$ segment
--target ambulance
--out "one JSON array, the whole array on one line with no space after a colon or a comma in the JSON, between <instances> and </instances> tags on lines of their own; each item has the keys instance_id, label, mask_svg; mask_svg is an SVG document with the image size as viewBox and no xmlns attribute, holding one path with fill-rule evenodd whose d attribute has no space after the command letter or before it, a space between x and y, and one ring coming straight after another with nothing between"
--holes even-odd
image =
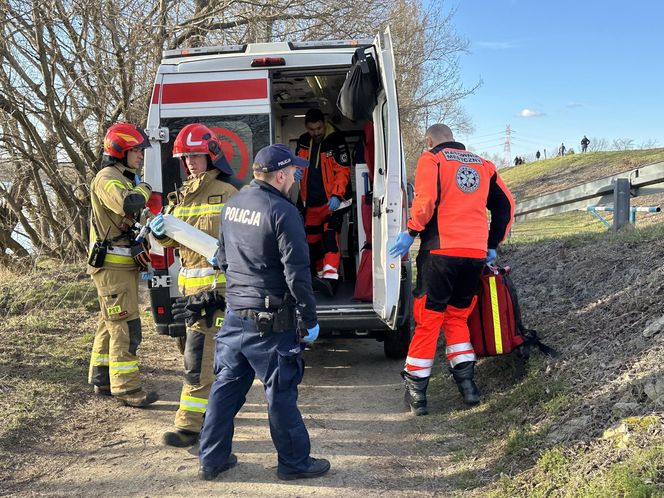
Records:
<instances>
[{"instance_id":1,"label":"ambulance","mask_svg":"<svg viewBox=\"0 0 664 498\"><path fill-rule=\"evenodd\" d=\"M407 221L408 191L400 131L391 36L388 29L373 39L268 43L192 48L165 51L155 79L146 128L152 147L145 150L144 179L154 188L148 206L155 214L165 206L167 195L181 185L186 175L178 160L171 157L174 138L185 125L196 122L205 124L219 136L224 152L238 179L245 183L251 182L253 158L259 149L273 143L284 143L294 148L299 136L305 132L304 115L308 109L320 109L332 125L343 134L354 159L351 166L352 206L346 213L340 237L341 263L339 285L333 297L316 294L321 336L373 338L383 342L385 355L390 358L404 358L411 336L411 260L389 257L387 250ZM171 304L178 296L177 277L180 266L177 249L164 248L152 243L149 287L153 316L160 334L176 336L183 325L172 321ZM368 120L373 122L371 136L365 136L366 121L352 121L342 114L337 104L340 92L360 53L368 58L376 75L375 105ZM367 165L367 153L361 151L363 141L373 142L373 172ZM368 294L358 300L356 286L367 283L372 279Z\"/></svg>"}]
</instances>

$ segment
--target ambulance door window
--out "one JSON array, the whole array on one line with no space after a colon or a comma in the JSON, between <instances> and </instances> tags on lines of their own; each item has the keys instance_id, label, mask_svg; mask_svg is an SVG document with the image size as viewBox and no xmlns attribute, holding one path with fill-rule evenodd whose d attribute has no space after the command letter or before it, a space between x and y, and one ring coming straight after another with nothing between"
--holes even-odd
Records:
<instances>
[{"instance_id":1,"label":"ambulance door window","mask_svg":"<svg viewBox=\"0 0 664 498\"><path fill-rule=\"evenodd\" d=\"M255 155L261 148L270 144L270 125L268 113L257 115L241 115L169 118L162 120L162 126L169 127L169 142L162 146L163 183L164 195L179 187L186 176L186 172L181 166L179 159L172 157L172 149L174 140L181 129L189 123L201 123L209 127L219 137L224 154L234 171L236 177L246 184L252 180L251 167Z\"/></svg>"}]
</instances>

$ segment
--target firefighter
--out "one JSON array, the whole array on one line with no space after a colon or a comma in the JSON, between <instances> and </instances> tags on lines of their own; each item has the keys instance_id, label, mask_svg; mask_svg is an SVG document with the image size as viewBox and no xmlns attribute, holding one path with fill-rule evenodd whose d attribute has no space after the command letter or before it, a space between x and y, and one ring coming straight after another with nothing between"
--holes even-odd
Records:
<instances>
[{"instance_id":1,"label":"firefighter","mask_svg":"<svg viewBox=\"0 0 664 498\"><path fill-rule=\"evenodd\" d=\"M89 383L94 385L94 393L113 396L125 405L142 408L158 400L157 393L143 391L139 371L137 351L142 339L138 305L138 290L139 268L133 256L142 254L142 247L135 244L133 228L151 193L151 186L141 181L137 173L143 162L143 149L150 147L149 141L143 130L132 124L121 123L110 126L105 135L101 167L90 185L92 210L90 233L90 254L87 271L91 275L98 293L101 310L92 350L89 373Z\"/></svg>"},{"instance_id":2,"label":"firefighter","mask_svg":"<svg viewBox=\"0 0 664 498\"><path fill-rule=\"evenodd\" d=\"M473 379L476 356L471 343L467 320L476 300L481 271L485 263L493 262L496 257L496 249L509 230L514 212L514 202L511 194L498 174L493 163L465 150L464 144L455 142L450 128L442 124L435 124L426 131L427 151L423 152L417 164L415 184L415 194L406 231L400 233L389 251L391 256L400 257L406 254L416 236L420 235L421 243L417 261L417 279L413 311L416 326L403 373L406 391L405 400L415 415L427 414L426 391L433 364L437 341L442 325L446 342L446 354L451 366L450 370L466 404L477 404L480 399L480 393ZM491 210L491 222L488 226L486 209Z\"/></svg>"},{"instance_id":3,"label":"firefighter","mask_svg":"<svg viewBox=\"0 0 664 498\"><path fill-rule=\"evenodd\" d=\"M340 254L338 242L343 220L344 210L339 210L341 203L349 197L350 159L348 148L342 135L327 123L322 112L317 109L310 109L305 115L305 125L307 132L298 138L296 154L300 157L310 161L311 168L298 170L296 180L300 179L300 200L305 209L305 229L311 255L312 271L314 275L314 287L331 296L335 292L339 277Z\"/></svg>"},{"instance_id":4,"label":"firefighter","mask_svg":"<svg viewBox=\"0 0 664 498\"><path fill-rule=\"evenodd\" d=\"M277 476L284 480L319 477L331 468L328 460L311 458L309 435L297 405L298 386L304 374L304 366L296 323L296 308L308 333L302 340L310 342L317 338L319 329L309 267L309 254L301 217L287 195L295 180L296 166L307 167L307 161L297 157L283 143L262 148L256 155L253 166L255 180L226 204L222 211L222 225L219 239L218 260L227 277L227 307L225 320L217 338L215 364L216 378L211 391L208 409L201 435L199 456L200 462L199 479L211 480L235 465L238 459L231 452L235 416L242 407L255 376L263 383L267 402L270 433L278 454Z\"/></svg>"},{"instance_id":5,"label":"firefighter","mask_svg":"<svg viewBox=\"0 0 664 498\"><path fill-rule=\"evenodd\" d=\"M150 223L151 230L161 245L168 247L178 247L182 264L178 278L178 288L185 298L174 306L174 315L186 316L188 323L184 348L184 384L181 392L179 408L175 416L175 431L166 432L163 436L164 444L177 447L188 447L197 442L208 402L208 397L213 379L214 336L223 322L225 277L203 256L167 237L164 233L163 215L157 215ZM216 238L219 234L221 208L238 190L228 182L234 173L222 152L217 136L206 126L196 123L185 126L176 137L173 147L173 156L180 158L189 176L180 190L169 195L170 214ZM199 310L206 308L205 317L195 313L197 305Z\"/></svg>"}]
</instances>

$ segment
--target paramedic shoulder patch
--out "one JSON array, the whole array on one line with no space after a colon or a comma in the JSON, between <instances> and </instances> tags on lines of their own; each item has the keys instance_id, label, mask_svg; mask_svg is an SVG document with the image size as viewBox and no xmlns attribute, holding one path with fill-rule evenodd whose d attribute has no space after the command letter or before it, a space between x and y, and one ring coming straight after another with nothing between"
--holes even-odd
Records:
<instances>
[{"instance_id":1,"label":"paramedic shoulder patch","mask_svg":"<svg viewBox=\"0 0 664 498\"><path fill-rule=\"evenodd\" d=\"M476 170L469 166L462 166L457 170L456 177L456 183L460 190L466 193L473 193L479 188L480 184L480 178L479 174Z\"/></svg>"},{"instance_id":2,"label":"paramedic shoulder patch","mask_svg":"<svg viewBox=\"0 0 664 498\"><path fill-rule=\"evenodd\" d=\"M448 161L457 161L466 164L482 164L481 158L472 152L456 150L443 149L442 152Z\"/></svg>"}]
</instances>

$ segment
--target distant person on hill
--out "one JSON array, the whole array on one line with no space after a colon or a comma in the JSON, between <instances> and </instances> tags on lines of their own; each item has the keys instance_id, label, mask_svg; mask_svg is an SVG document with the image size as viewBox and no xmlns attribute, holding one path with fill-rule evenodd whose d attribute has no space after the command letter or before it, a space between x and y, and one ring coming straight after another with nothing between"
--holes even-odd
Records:
<instances>
[{"instance_id":1,"label":"distant person on hill","mask_svg":"<svg viewBox=\"0 0 664 498\"><path fill-rule=\"evenodd\" d=\"M561 145L559 149L559 154L560 156L564 156L565 155L566 147L565 148L564 143L561 143Z\"/></svg>"},{"instance_id":2,"label":"distant person on hill","mask_svg":"<svg viewBox=\"0 0 664 498\"><path fill-rule=\"evenodd\" d=\"M515 166L519 165L520 164L519 160L519 156L515 156L514 161L513 161Z\"/></svg>"},{"instance_id":3,"label":"distant person on hill","mask_svg":"<svg viewBox=\"0 0 664 498\"><path fill-rule=\"evenodd\" d=\"M538 149L535 156L537 161L538 160L539 160L541 156L540 152Z\"/></svg>"},{"instance_id":4,"label":"distant person on hill","mask_svg":"<svg viewBox=\"0 0 664 498\"><path fill-rule=\"evenodd\" d=\"M581 141L581 149L582 153L586 152L587 150L587 148L590 142L588 138L584 135L582 140Z\"/></svg>"}]
</instances>

